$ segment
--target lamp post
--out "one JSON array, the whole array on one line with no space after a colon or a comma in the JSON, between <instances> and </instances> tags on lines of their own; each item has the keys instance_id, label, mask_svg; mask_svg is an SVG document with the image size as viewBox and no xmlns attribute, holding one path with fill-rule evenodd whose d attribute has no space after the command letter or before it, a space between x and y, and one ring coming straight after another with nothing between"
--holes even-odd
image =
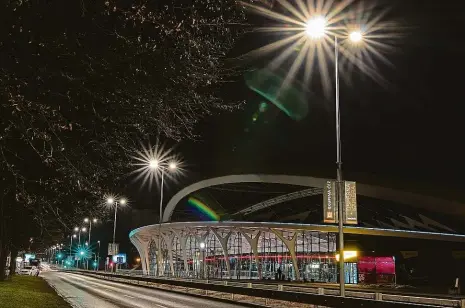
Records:
<instances>
[{"instance_id":1,"label":"lamp post","mask_svg":"<svg viewBox=\"0 0 465 308\"><path fill-rule=\"evenodd\" d=\"M117 213L118 205L124 206L125 204L126 206L127 201L125 198L121 198L118 200L115 199L111 197L110 196L107 200L107 204L112 205L113 205L115 209L114 212L114 217L113 236L113 252L114 254L115 246L116 227ZM115 273L117 269L117 264L114 268L115 268Z\"/></svg>"},{"instance_id":2,"label":"lamp post","mask_svg":"<svg viewBox=\"0 0 465 308\"><path fill-rule=\"evenodd\" d=\"M114 214L114 219L113 238L113 246L115 243L116 227L117 213L118 205L124 206L125 204L126 206L127 200L124 198L122 198L118 200L113 199L115 198L109 197L107 200L107 204L112 205L113 205L115 209Z\"/></svg>"},{"instance_id":3,"label":"lamp post","mask_svg":"<svg viewBox=\"0 0 465 308\"><path fill-rule=\"evenodd\" d=\"M199 246L200 246L201 255L202 259L202 263L201 274L202 279L205 279L206 277L206 273L205 275L206 270L205 257L205 250L206 246L205 242L201 242Z\"/></svg>"},{"instance_id":4,"label":"lamp post","mask_svg":"<svg viewBox=\"0 0 465 308\"><path fill-rule=\"evenodd\" d=\"M339 251L340 255L339 264L340 296L345 297L345 280L344 247L344 234L343 230L344 218L344 212L343 214L345 200L342 167L341 140L340 131L340 122L339 77L339 46L338 37L334 34L334 46L335 68L335 107L336 129L336 154L337 176L336 180L337 190L338 220L339 246ZM321 16L316 16L308 21L306 25L306 34L312 39L320 39L326 37L326 28L327 22L325 18ZM359 31L353 31L348 36L348 40L353 43L360 43L363 39L363 34Z\"/></svg>"},{"instance_id":5,"label":"lamp post","mask_svg":"<svg viewBox=\"0 0 465 308\"><path fill-rule=\"evenodd\" d=\"M88 229L84 227L80 228L76 227L75 230L78 229L79 233L78 234L78 240L79 244L78 245L78 250L81 246L81 232L86 232L87 230ZM77 268L79 268L79 261L80 261L78 258L77 263Z\"/></svg>"},{"instance_id":6,"label":"lamp post","mask_svg":"<svg viewBox=\"0 0 465 308\"><path fill-rule=\"evenodd\" d=\"M86 218L84 219L84 223L89 223L89 228L88 241L90 246L91 242L91 235L92 227L92 223L97 223L98 220L95 218L92 219Z\"/></svg>"},{"instance_id":7,"label":"lamp post","mask_svg":"<svg viewBox=\"0 0 465 308\"><path fill-rule=\"evenodd\" d=\"M92 223L97 223L97 219L95 218L92 219L86 218L84 219L84 223L89 223L89 227L88 242L89 247L91 250L91 239ZM88 264L89 260L87 258L86 262L87 270L88 268Z\"/></svg>"},{"instance_id":8,"label":"lamp post","mask_svg":"<svg viewBox=\"0 0 465 308\"><path fill-rule=\"evenodd\" d=\"M158 239L159 255L159 261L157 267L157 276L160 276L161 256L162 251L161 246L161 227L163 220L163 205L164 183L164 178L165 172L169 171L171 172L175 172L177 168L177 164L175 162L171 162L166 165L161 163L156 159L151 159L148 163L147 167L153 172L159 171L161 174L160 195L159 212L159 235Z\"/></svg>"},{"instance_id":9,"label":"lamp post","mask_svg":"<svg viewBox=\"0 0 465 308\"><path fill-rule=\"evenodd\" d=\"M73 238L76 238L77 236L76 234L72 234L70 237L70 242L69 255L72 256L72 252Z\"/></svg>"},{"instance_id":10,"label":"lamp post","mask_svg":"<svg viewBox=\"0 0 465 308\"><path fill-rule=\"evenodd\" d=\"M99 265L100 263L100 251L101 245L100 247L101 243L100 240L97 241L98 245L97 259L98 261L97 260L98 264ZM98 272L98 268L99 266L97 266L97 270Z\"/></svg>"}]
</instances>

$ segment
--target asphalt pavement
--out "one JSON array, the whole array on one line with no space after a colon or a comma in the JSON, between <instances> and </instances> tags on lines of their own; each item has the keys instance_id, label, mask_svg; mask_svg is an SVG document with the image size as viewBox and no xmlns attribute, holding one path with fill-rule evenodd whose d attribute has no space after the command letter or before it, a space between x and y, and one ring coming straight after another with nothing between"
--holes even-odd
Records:
<instances>
[{"instance_id":1,"label":"asphalt pavement","mask_svg":"<svg viewBox=\"0 0 465 308\"><path fill-rule=\"evenodd\" d=\"M41 275L53 288L75 308L113 308L117 307L126 308L210 308L242 308L246 307L239 304L230 304L223 302L212 300L160 290L147 288L115 282L95 278L76 274L53 271L42 273Z\"/></svg>"}]
</instances>

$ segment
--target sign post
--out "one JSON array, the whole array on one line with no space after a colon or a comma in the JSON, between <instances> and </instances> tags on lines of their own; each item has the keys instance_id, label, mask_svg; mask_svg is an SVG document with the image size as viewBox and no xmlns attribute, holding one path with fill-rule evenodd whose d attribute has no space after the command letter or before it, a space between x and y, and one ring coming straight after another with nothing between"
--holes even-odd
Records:
<instances>
[{"instance_id":1,"label":"sign post","mask_svg":"<svg viewBox=\"0 0 465 308\"><path fill-rule=\"evenodd\" d=\"M119 244L117 243L109 243L108 246L108 255L113 256L113 255L117 255L119 252Z\"/></svg>"}]
</instances>

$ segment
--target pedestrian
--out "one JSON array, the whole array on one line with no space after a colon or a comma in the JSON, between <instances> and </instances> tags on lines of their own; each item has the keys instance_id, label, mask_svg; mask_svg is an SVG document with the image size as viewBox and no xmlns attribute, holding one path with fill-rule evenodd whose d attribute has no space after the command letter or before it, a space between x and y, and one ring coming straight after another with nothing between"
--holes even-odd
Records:
<instances>
[{"instance_id":1,"label":"pedestrian","mask_svg":"<svg viewBox=\"0 0 465 308\"><path fill-rule=\"evenodd\" d=\"M280 267L279 267L277 271L278 276L278 280L281 280L282 278L282 271Z\"/></svg>"}]
</instances>

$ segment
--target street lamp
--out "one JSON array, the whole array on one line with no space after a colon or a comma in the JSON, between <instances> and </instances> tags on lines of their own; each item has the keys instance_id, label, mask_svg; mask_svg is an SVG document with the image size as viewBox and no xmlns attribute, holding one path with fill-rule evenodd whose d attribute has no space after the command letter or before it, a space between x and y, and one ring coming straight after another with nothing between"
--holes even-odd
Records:
<instances>
[{"instance_id":1,"label":"street lamp","mask_svg":"<svg viewBox=\"0 0 465 308\"><path fill-rule=\"evenodd\" d=\"M165 172L175 172L178 167L175 161L171 161L166 165L161 163L158 159L153 158L148 161L147 166L151 172L155 172L160 171L161 175L160 193L159 214L159 241L158 245L159 249L159 254L161 254L161 228L163 217L163 204L164 182L164 178ZM158 264L157 269L157 276L159 276L159 270L160 264Z\"/></svg>"},{"instance_id":2,"label":"street lamp","mask_svg":"<svg viewBox=\"0 0 465 308\"><path fill-rule=\"evenodd\" d=\"M100 247L101 243L99 239L97 242L98 244L98 248L97 257L99 264L100 262L100 249L101 245ZM98 268L97 269L98 271Z\"/></svg>"},{"instance_id":3,"label":"street lamp","mask_svg":"<svg viewBox=\"0 0 465 308\"><path fill-rule=\"evenodd\" d=\"M73 238L77 238L77 235L76 234L72 234L70 237L70 242L69 255L72 256L72 252Z\"/></svg>"},{"instance_id":4,"label":"street lamp","mask_svg":"<svg viewBox=\"0 0 465 308\"><path fill-rule=\"evenodd\" d=\"M98 220L95 218L92 219L86 218L84 219L84 223L89 223L89 230L88 241L90 245L91 241L91 237L92 225L94 222L94 224L97 223Z\"/></svg>"},{"instance_id":5,"label":"street lamp","mask_svg":"<svg viewBox=\"0 0 465 308\"><path fill-rule=\"evenodd\" d=\"M114 214L114 221L113 240L113 244L115 244L116 225L117 214L117 210L118 206L119 205L123 206L126 205L127 201L125 198L121 198L118 200L113 199L115 198L110 197L108 198L107 199L107 204L112 205L113 205L115 209Z\"/></svg>"},{"instance_id":6,"label":"street lamp","mask_svg":"<svg viewBox=\"0 0 465 308\"><path fill-rule=\"evenodd\" d=\"M203 279L207 278L206 277L206 272L205 255L205 250L206 246L205 242L200 242L199 246L200 246L201 255L202 259L202 263L201 274Z\"/></svg>"},{"instance_id":7,"label":"street lamp","mask_svg":"<svg viewBox=\"0 0 465 308\"><path fill-rule=\"evenodd\" d=\"M340 139L340 123L339 78L339 65L338 61L339 53L338 35L334 35L334 46L335 68L335 90L336 134L337 180L337 190L338 220L339 243L340 255L343 255L344 251L344 235L343 228L344 212L343 214L345 200L344 199L344 186L342 170L341 137ZM326 35L327 22L325 18L320 15L309 20L306 25L306 33L310 39L323 39ZM339 263L340 296L345 296L345 279L344 258L340 258ZM363 40L363 33L359 31L351 31L348 36L348 41L354 44L359 43Z\"/></svg>"}]
</instances>

